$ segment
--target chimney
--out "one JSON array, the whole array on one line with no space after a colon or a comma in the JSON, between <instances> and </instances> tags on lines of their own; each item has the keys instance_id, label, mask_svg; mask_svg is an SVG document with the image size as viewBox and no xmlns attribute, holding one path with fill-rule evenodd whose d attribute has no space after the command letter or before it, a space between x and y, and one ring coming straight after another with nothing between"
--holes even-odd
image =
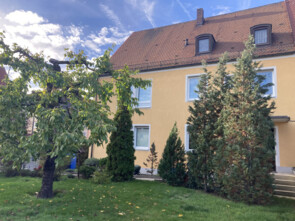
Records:
<instances>
[{"instance_id":1,"label":"chimney","mask_svg":"<svg viewBox=\"0 0 295 221\"><path fill-rule=\"evenodd\" d=\"M205 24L204 23L204 12L203 8L199 8L198 10L197 8L197 26Z\"/></svg>"}]
</instances>

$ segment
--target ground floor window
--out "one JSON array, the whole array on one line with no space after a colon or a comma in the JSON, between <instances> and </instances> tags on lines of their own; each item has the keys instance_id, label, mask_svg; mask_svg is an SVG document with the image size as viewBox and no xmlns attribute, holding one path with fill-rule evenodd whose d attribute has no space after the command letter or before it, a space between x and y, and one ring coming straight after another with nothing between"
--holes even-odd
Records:
<instances>
[{"instance_id":1,"label":"ground floor window","mask_svg":"<svg viewBox=\"0 0 295 221\"><path fill-rule=\"evenodd\" d=\"M150 142L150 125L133 125L134 137L134 148L137 150L149 150Z\"/></svg>"}]
</instances>

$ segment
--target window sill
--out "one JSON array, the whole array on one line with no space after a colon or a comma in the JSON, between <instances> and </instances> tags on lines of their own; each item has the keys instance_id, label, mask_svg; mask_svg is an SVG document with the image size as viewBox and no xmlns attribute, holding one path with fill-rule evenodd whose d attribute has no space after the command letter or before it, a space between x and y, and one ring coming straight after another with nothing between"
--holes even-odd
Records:
<instances>
[{"instance_id":1,"label":"window sill","mask_svg":"<svg viewBox=\"0 0 295 221\"><path fill-rule=\"evenodd\" d=\"M133 148L137 151L149 151L149 147L135 147Z\"/></svg>"}]
</instances>

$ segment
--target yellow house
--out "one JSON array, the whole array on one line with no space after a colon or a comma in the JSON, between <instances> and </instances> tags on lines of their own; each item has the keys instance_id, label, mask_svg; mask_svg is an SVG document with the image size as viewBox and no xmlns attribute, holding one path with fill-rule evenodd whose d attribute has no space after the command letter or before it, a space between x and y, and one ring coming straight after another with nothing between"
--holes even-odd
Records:
<instances>
[{"instance_id":1,"label":"yellow house","mask_svg":"<svg viewBox=\"0 0 295 221\"><path fill-rule=\"evenodd\" d=\"M152 86L145 90L140 88L133 91L139 102L139 106L144 115L140 116L136 115L133 118L134 144L136 159L135 163L142 166L149 153L150 146L154 141L159 155L161 156L167 139L174 122L177 122L180 136L187 151L189 151L189 138L186 128L186 122L189 115L188 108L198 96L194 90L199 82L200 75L204 73L201 63L203 59L207 61L209 71L214 71L217 67L218 58L227 50L231 61L228 65L228 70L234 70L232 65L244 47L243 43L251 33L255 39L257 60L264 66L258 71L266 76L266 81L275 84L268 90L276 104L276 109L272 116L275 125L274 132L276 143L275 167L277 172L286 173L292 173L292 167L295 167L295 44L295 0L286 0L281 2L264 6L217 16L205 18L203 9L197 9L197 20L136 32L131 35L112 57L111 61L116 69L121 69L126 63L131 69L139 70L139 77L151 80ZM92 154L94 158L106 157L106 147L94 147ZM112 103L112 108L115 113L116 104Z\"/></svg>"}]
</instances>

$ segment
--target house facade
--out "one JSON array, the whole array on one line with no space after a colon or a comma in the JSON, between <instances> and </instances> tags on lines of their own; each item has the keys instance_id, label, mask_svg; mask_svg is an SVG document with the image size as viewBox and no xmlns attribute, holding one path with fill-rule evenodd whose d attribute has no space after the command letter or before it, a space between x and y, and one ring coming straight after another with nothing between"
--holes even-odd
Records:
<instances>
[{"instance_id":1,"label":"house facade","mask_svg":"<svg viewBox=\"0 0 295 221\"><path fill-rule=\"evenodd\" d=\"M151 87L144 90L140 88L134 89L134 94L139 100L139 107L144 114L140 116L133 116L134 145L136 159L135 163L142 166L148 156L150 145L154 142L159 156L161 156L165 146L166 141L174 123L177 122L180 136L184 144L184 148L189 152L189 137L186 123L189 115L188 108L198 96L195 90L203 72L202 59L208 63L207 69L214 72L217 68L218 58L227 50L230 60L227 70L232 71L234 62L244 48L244 43L251 33L254 37L256 46L256 60L261 62L263 66L258 72L266 77L265 83L270 82L274 84L267 93L271 95L276 104L276 108L272 116L274 123L274 134L276 142L275 151L275 167L277 172L292 173L292 169L295 165L295 91L294 85L295 77L295 0L285 0L285 1L250 9L212 17L205 18L203 9L198 9L196 20L186 22L158 28L134 32L116 52L111 59L115 69L119 69L127 65L134 70L139 70L138 76L144 79L149 79L152 83ZM106 146L93 148L93 157L100 158L106 156ZM116 102L112 102L111 106L114 113L116 109Z\"/></svg>"}]
</instances>

